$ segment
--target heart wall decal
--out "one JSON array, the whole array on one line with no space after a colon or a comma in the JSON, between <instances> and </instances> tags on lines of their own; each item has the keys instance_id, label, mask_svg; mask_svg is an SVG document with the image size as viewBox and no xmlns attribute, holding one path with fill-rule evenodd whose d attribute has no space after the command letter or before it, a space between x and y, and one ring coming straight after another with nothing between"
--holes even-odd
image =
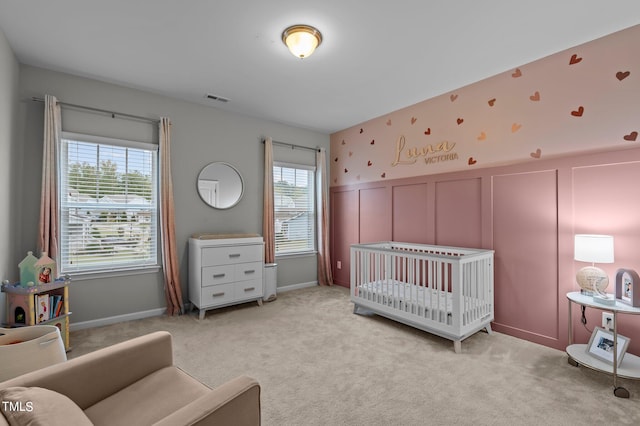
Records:
<instances>
[{"instance_id":1,"label":"heart wall decal","mask_svg":"<svg viewBox=\"0 0 640 426\"><path fill-rule=\"evenodd\" d=\"M481 132L479 136L477 138L478 141L482 141L486 140L486 134L485 132Z\"/></svg>"},{"instance_id":2,"label":"heart wall decal","mask_svg":"<svg viewBox=\"0 0 640 426\"><path fill-rule=\"evenodd\" d=\"M413 117L411 119L411 123L412 125L416 123L415 122L417 121L417 118Z\"/></svg>"},{"instance_id":3,"label":"heart wall decal","mask_svg":"<svg viewBox=\"0 0 640 426\"><path fill-rule=\"evenodd\" d=\"M537 90L533 95L529 97L531 101L532 101L536 102L540 100L540 94Z\"/></svg>"},{"instance_id":4,"label":"heart wall decal","mask_svg":"<svg viewBox=\"0 0 640 426\"><path fill-rule=\"evenodd\" d=\"M630 75L630 71L627 71L625 72L620 71L616 73L616 78L620 81L624 80L626 78Z\"/></svg>"},{"instance_id":5,"label":"heart wall decal","mask_svg":"<svg viewBox=\"0 0 640 426\"><path fill-rule=\"evenodd\" d=\"M497 98L493 98L489 100L488 103L489 106L492 107L495 105L496 99Z\"/></svg>"},{"instance_id":6,"label":"heart wall decal","mask_svg":"<svg viewBox=\"0 0 640 426\"><path fill-rule=\"evenodd\" d=\"M578 109L571 112L571 115L577 117L582 117L582 116L584 112L584 107L582 106L581 105Z\"/></svg>"},{"instance_id":7,"label":"heart wall decal","mask_svg":"<svg viewBox=\"0 0 640 426\"><path fill-rule=\"evenodd\" d=\"M530 155L532 158L539 159L541 156L541 149L539 148L534 152L530 153Z\"/></svg>"},{"instance_id":8,"label":"heart wall decal","mask_svg":"<svg viewBox=\"0 0 640 426\"><path fill-rule=\"evenodd\" d=\"M514 78L518 78L522 76L522 73L520 69L518 68L516 68L515 71L510 75Z\"/></svg>"},{"instance_id":9,"label":"heart wall decal","mask_svg":"<svg viewBox=\"0 0 640 426\"><path fill-rule=\"evenodd\" d=\"M569 65L573 65L581 62L582 60L582 58L577 56L577 54L573 54L570 59L569 64Z\"/></svg>"},{"instance_id":10,"label":"heart wall decal","mask_svg":"<svg viewBox=\"0 0 640 426\"><path fill-rule=\"evenodd\" d=\"M624 136L623 139L627 141L636 141L636 140L638 136L638 132L636 131L634 131L629 134Z\"/></svg>"},{"instance_id":11,"label":"heart wall decal","mask_svg":"<svg viewBox=\"0 0 640 426\"><path fill-rule=\"evenodd\" d=\"M469 157L468 161L468 165L473 165L477 163L477 159L476 161L473 157Z\"/></svg>"},{"instance_id":12,"label":"heart wall decal","mask_svg":"<svg viewBox=\"0 0 640 426\"><path fill-rule=\"evenodd\" d=\"M457 119L457 124L459 125L463 123L464 121L464 119L460 118Z\"/></svg>"}]
</instances>

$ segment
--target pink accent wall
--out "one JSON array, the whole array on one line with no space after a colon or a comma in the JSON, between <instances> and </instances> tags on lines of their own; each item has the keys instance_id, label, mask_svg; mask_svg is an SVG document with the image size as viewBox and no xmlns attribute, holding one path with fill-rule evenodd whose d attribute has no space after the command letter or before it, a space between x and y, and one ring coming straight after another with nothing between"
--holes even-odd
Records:
<instances>
[{"instance_id":1,"label":"pink accent wall","mask_svg":"<svg viewBox=\"0 0 640 426\"><path fill-rule=\"evenodd\" d=\"M558 231L557 176L556 169L530 172L501 174L492 177L493 203L492 222L495 268L495 321L515 334L531 333L542 336L554 343L566 335L566 328L558 330L559 318L558 307L564 295L558 290L563 287L558 281L558 252L557 247Z\"/></svg>"},{"instance_id":2,"label":"pink accent wall","mask_svg":"<svg viewBox=\"0 0 640 426\"><path fill-rule=\"evenodd\" d=\"M381 187L362 189L359 193L360 198L359 201L360 211L370 211L376 213L361 217L359 229L360 237L360 242L364 243L380 241L387 241L391 239L391 224L388 219L391 214L392 204L388 202L389 197L386 185L380 186Z\"/></svg>"},{"instance_id":3,"label":"pink accent wall","mask_svg":"<svg viewBox=\"0 0 640 426\"><path fill-rule=\"evenodd\" d=\"M477 178L436 182L435 187L435 244L443 245L477 247L482 246L481 211L481 180Z\"/></svg>"},{"instance_id":4,"label":"pink accent wall","mask_svg":"<svg viewBox=\"0 0 640 426\"><path fill-rule=\"evenodd\" d=\"M640 104L638 100L640 87L640 24L630 28L544 58L439 96L393 112L335 133L331 135L331 185L345 185L472 169L525 162L534 162L559 155L626 148L640 143Z\"/></svg>"},{"instance_id":5,"label":"pink accent wall","mask_svg":"<svg viewBox=\"0 0 640 426\"><path fill-rule=\"evenodd\" d=\"M334 237L330 242L334 281L342 283L348 287L350 278L349 269L350 245L359 241L359 222L360 210L358 201L359 191L351 190L344 190L331 194L330 199L331 206L330 219L331 232Z\"/></svg>"},{"instance_id":6,"label":"pink accent wall","mask_svg":"<svg viewBox=\"0 0 640 426\"><path fill-rule=\"evenodd\" d=\"M566 347L569 325L566 292L578 290L574 274L585 264L573 261L573 236L577 233L607 233L615 236L615 264L600 265L610 276L609 293L614 291L615 270L622 267L640 270L640 198L637 187L640 177L640 24L627 29L525 65L490 78L388 114L331 135L331 172L332 256L335 283L349 287L349 244L368 241L391 240L495 249L495 330L559 349ZM640 355L640 319L636 316L619 316L619 333L631 338L629 352ZM590 335L579 321L579 309L573 309L575 339L586 343ZM601 311L587 308L588 328L601 324Z\"/></svg>"},{"instance_id":7,"label":"pink accent wall","mask_svg":"<svg viewBox=\"0 0 640 426\"><path fill-rule=\"evenodd\" d=\"M393 204L392 231L392 235L397 241L412 242L428 242L432 243L434 240L433 231L428 225L433 222L433 218L429 217L429 185L422 183L421 184L397 185L392 188L393 193L392 206Z\"/></svg>"},{"instance_id":8,"label":"pink accent wall","mask_svg":"<svg viewBox=\"0 0 640 426\"><path fill-rule=\"evenodd\" d=\"M574 279L577 270L586 265L573 260L573 239L575 233L604 233L613 235L615 240L615 264L599 264L610 276L609 293L614 292L614 279L617 269L624 267L640 271L640 197L636 188L640 178L640 147L619 151L568 156L536 162L336 187L331 187L332 229L331 240L335 283L349 287L349 246L355 243L380 240L407 241L469 247L491 248L495 250L495 330L561 350L566 347L568 335L568 304L566 292L580 290ZM640 317L619 315L619 332L631 339L629 353L640 354ZM579 321L579 309L575 306L573 328L576 341L587 342L590 336ZM601 324L601 311L589 307L587 311L588 329ZM339 260L343 269L334 268Z\"/></svg>"}]
</instances>

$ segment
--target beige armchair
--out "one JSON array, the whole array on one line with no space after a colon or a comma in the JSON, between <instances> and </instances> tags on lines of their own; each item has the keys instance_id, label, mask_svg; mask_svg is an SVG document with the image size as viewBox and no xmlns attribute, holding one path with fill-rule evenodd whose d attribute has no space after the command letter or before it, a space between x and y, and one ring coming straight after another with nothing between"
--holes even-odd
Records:
<instances>
[{"instance_id":1,"label":"beige armchair","mask_svg":"<svg viewBox=\"0 0 640 426\"><path fill-rule=\"evenodd\" d=\"M156 332L83 355L65 362L22 375L0 384L0 425L24 423L34 417L42 419L44 424L150 425L260 425L260 386L255 380L245 376L238 377L214 389L208 387L173 365L172 341L169 332Z\"/></svg>"}]
</instances>

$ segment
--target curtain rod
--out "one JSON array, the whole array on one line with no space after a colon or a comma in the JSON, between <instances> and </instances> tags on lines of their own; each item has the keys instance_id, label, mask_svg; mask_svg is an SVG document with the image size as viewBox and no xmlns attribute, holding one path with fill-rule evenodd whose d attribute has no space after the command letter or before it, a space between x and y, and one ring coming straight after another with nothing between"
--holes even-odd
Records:
<instances>
[{"instance_id":1,"label":"curtain rod","mask_svg":"<svg viewBox=\"0 0 640 426\"><path fill-rule=\"evenodd\" d=\"M313 151L318 152L320 152L320 148L315 148L299 145L288 143L272 140L273 145L276 145L289 147L292 149L298 148L299 149L304 149ZM264 144L265 140L260 141Z\"/></svg>"},{"instance_id":2,"label":"curtain rod","mask_svg":"<svg viewBox=\"0 0 640 426\"><path fill-rule=\"evenodd\" d=\"M121 117L127 118L131 119L144 121L156 124L160 123L160 120L150 118L112 111L97 108L74 104L57 101L59 105L72 108L81 109L107 114L112 116L112 118ZM44 99L35 97L32 97L32 101L40 102L44 102Z\"/></svg>"}]
</instances>

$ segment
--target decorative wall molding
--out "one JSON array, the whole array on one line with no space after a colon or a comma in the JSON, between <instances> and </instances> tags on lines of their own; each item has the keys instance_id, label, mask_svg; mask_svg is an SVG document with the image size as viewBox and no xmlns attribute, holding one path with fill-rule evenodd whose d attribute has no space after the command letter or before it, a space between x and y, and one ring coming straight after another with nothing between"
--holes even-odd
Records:
<instances>
[{"instance_id":1,"label":"decorative wall molding","mask_svg":"<svg viewBox=\"0 0 640 426\"><path fill-rule=\"evenodd\" d=\"M601 266L609 273L612 283L616 269L622 267L637 268L640 263L640 225L636 212L640 210L640 197L625 197L635 191L636 182L640 181L640 146L624 150L565 156L533 162L390 180L331 187L331 234L333 274L335 284L350 287L350 244L390 240L432 244L495 249L495 320L492 326L497 331L561 350L567 345L568 315L566 293L578 289L574 274L583 265L573 260L573 234L578 233L599 233L615 235L616 243L616 263ZM640 322L621 317L620 325L628 335L640 334ZM574 318L574 335L576 339L589 339L579 319ZM597 311L587 312L588 324L600 324ZM640 352L640 340L631 342L630 351Z\"/></svg>"}]
</instances>

